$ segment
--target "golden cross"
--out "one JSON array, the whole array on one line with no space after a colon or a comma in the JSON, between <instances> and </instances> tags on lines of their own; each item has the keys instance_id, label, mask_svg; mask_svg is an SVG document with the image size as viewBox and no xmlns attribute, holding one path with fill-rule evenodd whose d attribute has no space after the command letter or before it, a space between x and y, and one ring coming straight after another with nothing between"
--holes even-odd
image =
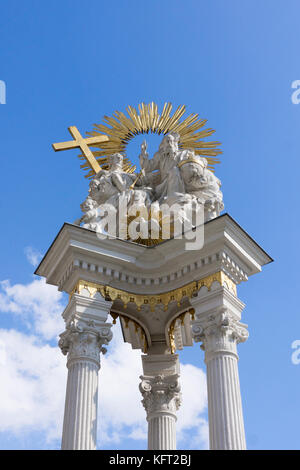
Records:
<instances>
[{"instance_id":1,"label":"golden cross","mask_svg":"<svg viewBox=\"0 0 300 470\"><path fill-rule=\"evenodd\" d=\"M83 138L78 130L75 126L68 127L68 129L74 139L75 140L65 142L57 143L52 144L54 150L57 151L66 150L76 148L80 148L88 163L93 170L97 173L101 170L100 166L89 147L89 145L96 145L109 140L107 135L100 135L95 137Z\"/></svg>"}]
</instances>

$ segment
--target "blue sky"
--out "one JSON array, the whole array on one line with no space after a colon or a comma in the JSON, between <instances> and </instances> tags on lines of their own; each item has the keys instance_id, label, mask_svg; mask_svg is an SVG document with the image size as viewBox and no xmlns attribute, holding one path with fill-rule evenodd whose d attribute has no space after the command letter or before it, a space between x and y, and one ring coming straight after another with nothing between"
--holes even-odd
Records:
<instances>
[{"instance_id":1,"label":"blue sky","mask_svg":"<svg viewBox=\"0 0 300 470\"><path fill-rule=\"evenodd\" d=\"M215 0L208 2L200 0L105 1L53 0L49 2L12 0L8 2L0 1L0 79L6 83L6 105L0 105L1 166L0 178L2 218L0 280L5 282L0 289L0 363L3 375L0 420L0 448L59 448L59 418L63 404L63 387L56 389L45 372L50 363L52 382L65 380L64 358L56 349L56 336L61 330L60 315L66 299L33 277L34 265L47 248L65 221L72 222L80 215L79 205L86 196L88 186L75 151L54 153L50 143L69 140L67 127L75 124L82 133L92 130L93 123L100 123L103 116L139 103L154 101L160 106L166 101L187 106L187 110L208 119L208 126L217 129L213 139L222 141L222 162L217 169L217 176L221 179L226 211L274 258L274 262L239 288L239 296L246 304L243 320L249 325L250 339L240 346L240 375L247 440L249 449L299 449L299 388L300 366L292 363L292 342L300 337L298 290L299 234L299 165L300 106L292 103L292 82L300 78L299 47L299 1ZM191 370L194 383L187 382L201 403L190 410L198 424L193 428L190 421L182 424L181 448L194 438L194 448L205 448L206 411L203 387L203 352L196 345L180 354L186 377ZM103 417L106 435L98 446L108 448L144 448L143 409L139 411L126 430L127 415L109 425L108 414ZM109 361L117 361L121 371L119 347L116 342ZM115 410L107 385L104 398L107 410ZM131 144L132 160L136 159L139 141ZM138 357L133 354L132 359L138 371ZM16 407L22 394L22 407ZM35 359L40 352L40 362Z\"/></svg>"}]
</instances>

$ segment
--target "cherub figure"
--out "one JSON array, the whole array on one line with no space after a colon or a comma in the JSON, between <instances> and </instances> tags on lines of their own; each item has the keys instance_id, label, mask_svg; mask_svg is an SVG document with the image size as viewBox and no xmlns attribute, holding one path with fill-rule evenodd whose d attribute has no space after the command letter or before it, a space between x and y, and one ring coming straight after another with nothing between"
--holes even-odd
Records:
<instances>
[{"instance_id":1,"label":"cherub figure","mask_svg":"<svg viewBox=\"0 0 300 470\"><path fill-rule=\"evenodd\" d=\"M97 229L98 218L99 216L97 209L98 205L96 201L89 196L88 196L84 202L80 205L81 209L84 213L81 217L74 222L75 225L79 225L83 222L83 227L88 229L95 230Z\"/></svg>"}]
</instances>

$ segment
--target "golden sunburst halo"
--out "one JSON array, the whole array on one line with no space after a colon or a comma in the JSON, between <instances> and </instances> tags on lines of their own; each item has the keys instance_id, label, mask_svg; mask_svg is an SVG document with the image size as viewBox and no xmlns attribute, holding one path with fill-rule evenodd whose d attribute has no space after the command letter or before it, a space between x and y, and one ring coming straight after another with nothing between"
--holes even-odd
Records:
<instances>
[{"instance_id":1,"label":"golden sunburst halo","mask_svg":"<svg viewBox=\"0 0 300 470\"><path fill-rule=\"evenodd\" d=\"M100 149L92 152L102 169L108 169L108 157L116 153L120 153L124 155L123 170L129 173L133 173L136 168L130 161L126 154L126 146L136 135L152 133L165 135L171 132L176 132L180 135L179 146L180 149L188 149L193 150L195 154L205 156L208 162L208 168L214 172L214 165L220 162L217 156L223 152L218 147L221 143L214 141L208 142L201 140L213 134L216 131L210 128L202 129L208 120L200 119L198 114L190 114L182 120L183 116L187 110L184 104L179 106L171 116L172 104L168 102L164 104L161 114L159 114L157 104L152 102L148 104L140 103L137 110L129 105L126 110L128 115L127 117L123 112L115 111L111 117L105 115L103 119L104 124L94 124L94 130L86 133L91 136L107 135L109 140L95 146ZM85 156L81 154L78 156L86 162L81 165L81 168L89 172L84 177L89 178L93 177L95 173L87 162Z\"/></svg>"}]
</instances>

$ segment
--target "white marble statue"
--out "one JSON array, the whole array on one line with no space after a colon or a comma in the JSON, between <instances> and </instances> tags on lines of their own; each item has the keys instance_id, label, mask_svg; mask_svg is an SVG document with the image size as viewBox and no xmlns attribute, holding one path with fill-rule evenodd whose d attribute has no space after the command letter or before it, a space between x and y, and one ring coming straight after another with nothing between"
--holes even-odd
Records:
<instances>
[{"instance_id":1,"label":"white marble statue","mask_svg":"<svg viewBox=\"0 0 300 470\"><path fill-rule=\"evenodd\" d=\"M164 203L170 198L174 199L177 195L185 193L184 183L181 176L178 166L178 164L184 156L185 151L179 151L178 145L179 139L179 134L175 133L165 135L160 145L158 152L156 152L151 160L149 160L145 145L142 145L141 153L139 157L141 167L145 174L145 180L151 184L151 175L154 170L158 170L158 174L160 182L155 188L155 196L159 203Z\"/></svg>"},{"instance_id":2,"label":"white marble statue","mask_svg":"<svg viewBox=\"0 0 300 470\"><path fill-rule=\"evenodd\" d=\"M109 203L116 205L119 195L128 191L136 178L136 174L130 174L123 171L123 154L116 153L107 158L109 167L108 170L100 170L90 182L89 196L100 204Z\"/></svg>"},{"instance_id":3,"label":"white marble statue","mask_svg":"<svg viewBox=\"0 0 300 470\"><path fill-rule=\"evenodd\" d=\"M181 150L178 145L180 137L178 133L170 133L163 137L158 150L150 160L147 151L147 144L145 140L141 147L140 159L141 171L139 175L127 173L123 169L123 155L115 154L108 157L108 169L99 171L91 181L88 196L81 206L84 215L74 223L96 231L99 223L99 209L105 205L113 206L118 217L117 226L122 215L125 227L136 213L143 225L150 223L153 217L153 223L158 224L159 213L163 214L163 207L172 208L176 205L179 209L175 215L167 216L164 220L171 224L176 220L184 222L188 218L192 207L192 214L202 208L204 215L204 222L217 217L224 208L220 181L207 166L207 160L203 157L197 155L191 150Z\"/></svg>"},{"instance_id":4,"label":"white marble statue","mask_svg":"<svg viewBox=\"0 0 300 470\"><path fill-rule=\"evenodd\" d=\"M220 189L221 184L220 180L216 177L212 171L207 168L207 162L206 158L198 156L192 151L188 151L185 155L185 157L179 164L181 175L185 185L185 191L189 194L193 195L197 198L198 202L204 204L205 216L205 220L209 220L218 216L224 208L222 191Z\"/></svg>"}]
</instances>

